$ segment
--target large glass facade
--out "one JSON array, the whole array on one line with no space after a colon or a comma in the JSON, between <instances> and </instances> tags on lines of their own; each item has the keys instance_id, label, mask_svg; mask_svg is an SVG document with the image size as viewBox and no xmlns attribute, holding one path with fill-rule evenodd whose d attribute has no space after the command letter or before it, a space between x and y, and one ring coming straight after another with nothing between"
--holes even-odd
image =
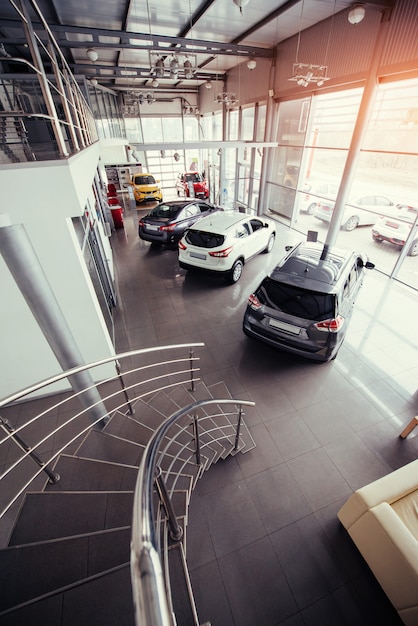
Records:
<instances>
[{"instance_id":1,"label":"large glass facade","mask_svg":"<svg viewBox=\"0 0 418 626\"><path fill-rule=\"evenodd\" d=\"M367 253L378 269L418 289L418 225L418 193L416 183L418 172L418 79L380 84L359 154L354 155L352 175L343 179L350 181L350 187L344 190L346 200L336 244L346 247L358 248ZM308 231L316 231L319 241L325 241L346 163L362 97L362 89L350 89L282 103L279 106L277 128L278 147L270 160L267 178L264 212L306 235Z\"/></svg>"}]
</instances>

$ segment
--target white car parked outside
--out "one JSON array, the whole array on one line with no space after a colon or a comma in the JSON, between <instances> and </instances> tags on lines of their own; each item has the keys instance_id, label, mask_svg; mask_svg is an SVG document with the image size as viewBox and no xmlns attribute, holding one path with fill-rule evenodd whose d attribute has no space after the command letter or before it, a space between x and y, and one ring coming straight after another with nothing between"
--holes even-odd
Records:
<instances>
[{"instance_id":1,"label":"white car parked outside","mask_svg":"<svg viewBox=\"0 0 418 626\"><path fill-rule=\"evenodd\" d=\"M188 270L198 270L224 276L230 283L236 283L241 276L244 265L250 258L261 252L270 252L274 245L276 232L274 222L264 218L233 212L224 212L205 217L186 231L183 237L179 242L179 264L181 268Z\"/></svg>"}]
</instances>

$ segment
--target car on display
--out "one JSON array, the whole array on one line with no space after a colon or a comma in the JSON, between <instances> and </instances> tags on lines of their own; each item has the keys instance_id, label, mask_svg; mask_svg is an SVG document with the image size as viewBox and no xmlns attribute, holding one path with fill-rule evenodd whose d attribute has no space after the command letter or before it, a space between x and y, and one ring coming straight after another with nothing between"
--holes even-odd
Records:
<instances>
[{"instance_id":1,"label":"car on display","mask_svg":"<svg viewBox=\"0 0 418 626\"><path fill-rule=\"evenodd\" d=\"M375 266L368 261L366 255L332 246L325 248L322 244L311 242L302 242L293 247L279 264L265 277L257 288L249 297L243 321L243 332L249 337L274 347L314 361L326 362L335 358L344 340L356 297L363 283L366 269L371 269Z\"/></svg>"},{"instance_id":2,"label":"car on display","mask_svg":"<svg viewBox=\"0 0 418 626\"><path fill-rule=\"evenodd\" d=\"M227 212L223 213L216 213L205 218L187 230L184 236L179 242L179 264L182 269L200 271L222 276L230 283L235 283L240 279L244 265L249 259L263 251L269 253L274 245L276 232L274 223L270 220L235 212Z\"/></svg>"},{"instance_id":3,"label":"car on display","mask_svg":"<svg viewBox=\"0 0 418 626\"><path fill-rule=\"evenodd\" d=\"M311 215L314 213L315 208L319 205L321 201L331 200L335 200L338 192L339 186L338 184L330 183L326 181L306 181L303 185L303 192L301 195L300 203L299 207L301 211Z\"/></svg>"},{"instance_id":4,"label":"car on display","mask_svg":"<svg viewBox=\"0 0 418 626\"><path fill-rule=\"evenodd\" d=\"M383 216L379 218L372 228L372 237L374 241L378 243L387 242L397 246L402 249L404 246L417 219L418 209L407 205L398 205L400 209L396 212L392 212L391 216ZM416 237L408 244L408 256L418 256L418 232Z\"/></svg>"},{"instance_id":5,"label":"car on display","mask_svg":"<svg viewBox=\"0 0 418 626\"><path fill-rule=\"evenodd\" d=\"M199 220L217 211L223 211L222 208L200 200L185 199L181 200L168 201L160 204L147 214L139 219L138 230L139 237L143 240L156 244L176 244L183 235L185 230Z\"/></svg>"},{"instance_id":6,"label":"car on display","mask_svg":"<svg viewBox=\"0 0 418 626\"><path fill-rule=\"evenodd\" d=\"M154 176L148 173L140 173L134 175L128 184L133 187L133 192L136 203L138 204L143 202L154 201L162 202L163 198L162 191L158 183L161 181L155 179Z\"/></svg>"},{"instance_id":7,"label":"car on display","mask_svg":"<svg viewBox=\"0 0 418 626\"><path fill-rule=\"evenodd\" d=\"M193 197L206 199L209 198L209 189L205 178L198 172L193 171L191 172L180 173L177 178L175 187L177 191L177 196Z\"/></svg>"},{"instance_id":8,"label":"car on display","mask_svg":"<svg viewBox=\"0 0 418 626\"><path fill-rule=\"evenodd\" d=\"M373 225L379 215L392 209L396 206L389 198L379 195L367 195L353 199L346 204L341 225L341 228L347 231L352 231L358 226ZM314 217L326 222L330 222L333 214L334 202L321 201L315 209L313 213Z\"/></svg>"}]
</instances>

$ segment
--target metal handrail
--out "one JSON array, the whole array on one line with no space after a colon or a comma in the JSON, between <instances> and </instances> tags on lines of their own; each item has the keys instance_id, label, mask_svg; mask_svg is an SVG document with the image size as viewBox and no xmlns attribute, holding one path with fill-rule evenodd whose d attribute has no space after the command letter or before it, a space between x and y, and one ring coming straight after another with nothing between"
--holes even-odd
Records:
<instances>
[{"instance_id":1,"label":"metal handrail","mask_svg":"<svg viewBox=\"0 0 418 626\"><path fill-rule=\"evenodd\" d=\"M173 424L189 413L195 414L196 409L210 405L239 405L239 415L243 416L241 406L255 406L254 402L250 401L231 399L212 399L198 401L183 408L171 415L155 432L149 441L141 460L135 491L132 530L131 553L131 574L136 618L138 626L175 626L165 587L165 579L156 540L152 497L157 466L158 456L162 441Z\"/></svg>"}]
</instances>

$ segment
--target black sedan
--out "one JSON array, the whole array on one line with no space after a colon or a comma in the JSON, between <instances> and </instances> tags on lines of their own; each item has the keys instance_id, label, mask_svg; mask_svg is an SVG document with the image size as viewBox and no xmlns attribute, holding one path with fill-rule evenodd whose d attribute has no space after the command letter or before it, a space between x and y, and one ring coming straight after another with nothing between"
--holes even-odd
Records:
<instances>
[{"instance_id":1,"label":"black sedan","mask_svg":"<svg viewBox=\"0 0 418 626\"><path fill-rule=\"evenodd\" d=\"M200 200L196 199L194 200L176 200L162 203L154 208L151 212L146 215L139 220L138 234L141 239L156 244L161 244L176 245L183 235L186 229L197 221L213 212L223 210L222 208Z\"/></svg>"}]
</instances>

